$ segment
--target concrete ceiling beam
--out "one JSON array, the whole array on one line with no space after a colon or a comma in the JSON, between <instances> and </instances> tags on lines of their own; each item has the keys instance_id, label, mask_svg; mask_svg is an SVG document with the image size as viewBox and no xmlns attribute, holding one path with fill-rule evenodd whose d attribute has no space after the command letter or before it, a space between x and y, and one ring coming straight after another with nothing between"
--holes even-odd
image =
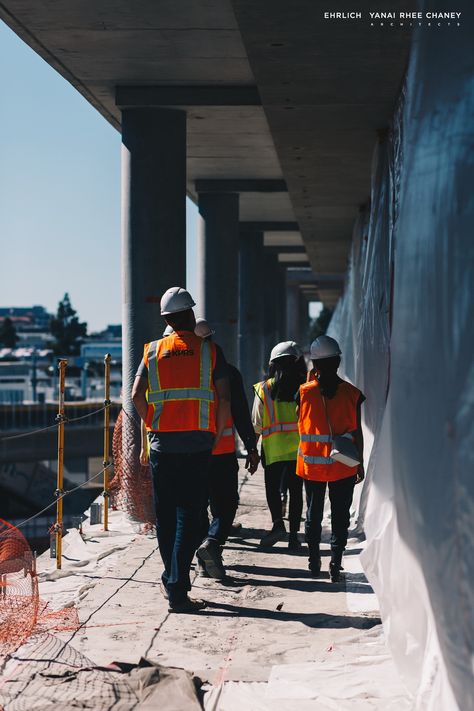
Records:
<instances>
[{"instance_id":1,"label":"concrete ceiling beam","mask_svg":"<svg viewBox=\"0 0 474 711\"><path fill-rule=\"evenodd\" d=\"M241 231L264 232L299 232L299 226L297 222L283 222L261 221L262 222L254 221L244 221L239 223Z\"/></svg>"},{"instance_id":2,"label":"concrete ceiling beam","mask_svg":"<svg viewBox=\"0 0 474 711\"><path fill-rule=\"evenodd\" d=\"M260 106L261 102L257 86L201 86L155 85L153 86L117 86L115 92L115 103L120 109L131 108L193 106Z\"/></svg>"},{"instance_id":3,"label":"concrete ceiling beam","mask_svg":"<svg viewBox=\"0 0 474 711\"><path fill-rule=\"evenodd\" d=\"M200 193L207 192L239 192L237 193L250 192L277 193L287 192L287 187L286 182L282 179L255 179L199 179L195 181L196 192Z\"/></svg>"},{"instance_id":4,"label":"concrete ceiling beam","mask_svg":"<svg viewBox=\"0 0 474 711\"><path fill-rule=\"evenodd\" d=\"M265 252L280 254L301 254L306 253L306 248L303 246L294 245L296 246L287 245L283 245L279 246L273 245L270 246L264 245Z\"/></svg>"}]
</instances>

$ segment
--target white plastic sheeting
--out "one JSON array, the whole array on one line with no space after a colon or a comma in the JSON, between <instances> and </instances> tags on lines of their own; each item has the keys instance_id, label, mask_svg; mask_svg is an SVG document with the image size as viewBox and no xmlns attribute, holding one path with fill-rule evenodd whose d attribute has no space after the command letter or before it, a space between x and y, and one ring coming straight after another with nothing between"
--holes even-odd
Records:
<instances>
[{"instance_id":1,"label":"white plastic sheeting","mask_svg":"<svg viewBox=\"0 0 474 711\"><path fill-rule=\"evenodd\" d=\"M363 565L379 599L386 635L402 678L416 697L416 708L432 711L474 710L474 316L473 158L472 139L474 92L473 54L467 19L469 4L461 1L455 9L464 11L464 26L423 27L415 36L405 88L389 135L381 139L375 153L371 205L369 212L361 214L355 227L352 255L345 293L336 310L329 333L340 340L343 350L345 375L366 393L365 414L367 479L361 499L360 521L364 523L369 545L363 555Z\"/></svg>"}]
</instances>

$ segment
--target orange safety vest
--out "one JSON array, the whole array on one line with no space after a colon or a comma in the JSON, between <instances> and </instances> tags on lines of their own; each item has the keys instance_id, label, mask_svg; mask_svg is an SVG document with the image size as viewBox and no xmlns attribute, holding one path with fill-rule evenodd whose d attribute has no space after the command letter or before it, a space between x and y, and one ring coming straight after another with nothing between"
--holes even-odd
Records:
<instances>
[{"instance_id":1,"label":"orange safety vest","mask_svg":"<svg viewBox=\"0 0 474 711\"><path fill-rule=\"evenodd\" d=\"M226 454L232 453L236 451L235 442L235 433L233 419L231 415L230 415L226 423L226 426L222 435L217 444L214 448L212 452L213 455L217 455Z\"/></svg>"},{"instance_id":2,"label":"orange safety vest","mask_svg":"<svg viewBox=\"0 0 474 711\"><path fill-rule=\"evenodd\" d=\"M191 332L182 331L144 345L144 362L148 369L148 410L145 423L147 430L152 432L197 431L216 432L215 414L216 394L213 382L213 372L216 361L216 349L212 342L203 340Z\"/></svg>"},{"instance_id":3,"label":"orange safety vest","mask_svg":"<svg viewBox=\"0 0 474 711\"><path fill-rule=\"evenodd\" d=\"M333 435L342 435L348 433L352 433L357 430L357 407L361 392L345 380L339 383L335 396L329 399L322 396L318 380L314 379L300 386L300 400L298 426L300 441L298 452L296 472L301 478L318 481L335 481L356 475L357 467L350 467L334 460L330 456L332 445L331 429Z\"/></svg>"}]
</instances>

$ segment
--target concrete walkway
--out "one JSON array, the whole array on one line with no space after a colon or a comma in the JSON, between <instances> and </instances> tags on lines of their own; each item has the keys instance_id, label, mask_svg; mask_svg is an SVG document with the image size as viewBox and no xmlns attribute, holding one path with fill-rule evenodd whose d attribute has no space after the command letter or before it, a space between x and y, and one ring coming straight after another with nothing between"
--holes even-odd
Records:
<instances>
[{"instance_id":1,"label":"concrete walkway","mask_svg":"<svg viewBox=\"0 0 474 711\"><path fill-rule=\"evenodd\" d=\"M202 613L194 615L170 615L158 585L162 566L155 539L121 530L123 518L118 512L111 515L111 535L101 534L98 526L88 528L84 550L93 551L95 546L108 546L107 551L97 554L94 564L77 562L81 554L69 553L74 572L71 577L67 561L60 575L43 571L39 594L56 606L75 600L81 623L79 631L59 634L73 649L99 666L115 661L137 663L142 656L165 665L185 667L210 685L205 708L223 711L236 709L291 709L291 699L299 699L299 709L342 709L348 700L352 710L361 690L365 709L409 708L383 643L376 599L362 572L358 559L361 543L351 538L345 559L346 581L332 585L328 576L329 548L323 545L323 571L320 579L314 580L308 575L306 555L289 555L286 543L279 543L269 552L258 549L258 541L270 522L264 494L263 473L260 469L252 478L241 472L241 502L237 518L242 525L241 537L230 539L224 553L224 561L230 577L226 583L194 577L192 595L207 599L209 607ZM372 671L377 666L380 684L374 687ZM251 688L251 706L244 698ZM52 565L44 558L42 568Z\"/></svg>"}]
</instances>

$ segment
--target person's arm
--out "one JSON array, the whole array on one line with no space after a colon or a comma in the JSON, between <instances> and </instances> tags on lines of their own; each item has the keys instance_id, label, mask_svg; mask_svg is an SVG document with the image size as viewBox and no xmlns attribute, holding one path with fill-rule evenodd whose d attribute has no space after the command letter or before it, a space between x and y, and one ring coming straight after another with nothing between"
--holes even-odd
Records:
<instances>
[{"instance_id":1,"label":"person's arm","mask_svg":"<svg viewBox=\"0 0 474 711\"><path fill-rule=\"evenodd\" d=\"M144 466L148 465L149 457L149 453L147 433L145 423L142 419L141 424L141 440L140 463Z\"/></svg>"},{"instance_id":2,"label":"person's arm","mask_svg":"<svg viewBox=\"0 0 474 711\"><path fill-rule=\"evenodd\" d=\"M226 427L227 422L231 413L231 401L229 379L227 378L220 378L214 382L217 394L216 423L216 433L214 445L215 446L221 437Z\"/></svg>"},{"instance_id":3,"label":"person's arm","mask_svg":"<svg viewBox=\"0 0 474 711\"><path fill-rule=\"evenodd\" d=\"M258 442L258 440L262 432L263 426L263 417L264 405L262 400L255 391L254 399L252 407L252 412L251 417L254 430Z\"/></svg>"},{"instance_id":4,"label":"person's arm","mask_svg":"<svg viewBox=\"0 0 474 711\"><path fill-rule=\"evenodd\" d=\"M147 378L137 375L135 378L132 390L132 400L138 414L143 422L146 418L148 409L148 403L146 398L146 394L148 387L148 382Z\"/></svg>"},{"instance_id":5,"label":"person's arm","mask_svg":"<svg viewBox=\"0 0 474 711\"><path fill-rule=\"evenodd\" d=\"M248 404L243 383L242 377L237 368L229 366L231 394L231 412L233 421L236 429L246 449L247 453L245 467L251 475L257 470L260 459L257 449L257 439L253 427Z\"/></svg>"},{"instance_id":6,"label":"person's arm","mask_svg":"<svg viewBox=\"0 0 474 711\"><path fill-rule=\"evenodd\" d=\"M354 442L359 453L361 463L359 464L356 475L356 484L362 482L365 477L365 473L363 461L364 447L362 427L361 418L361 406L364 401L364 396L360 396L357 406L357 430L353 433L354 437Z\"/></svg>"},{"instance_id":7,"label":"person's arm","mask_svg":"<svg viewBox=\"0 0 474 711\"><path fill-rule=\"evenodd\" d=\"M300 391L299 388L295 396L296 410L296 416L299 420L300 404Z\"/></svg>"}]
</instances>

